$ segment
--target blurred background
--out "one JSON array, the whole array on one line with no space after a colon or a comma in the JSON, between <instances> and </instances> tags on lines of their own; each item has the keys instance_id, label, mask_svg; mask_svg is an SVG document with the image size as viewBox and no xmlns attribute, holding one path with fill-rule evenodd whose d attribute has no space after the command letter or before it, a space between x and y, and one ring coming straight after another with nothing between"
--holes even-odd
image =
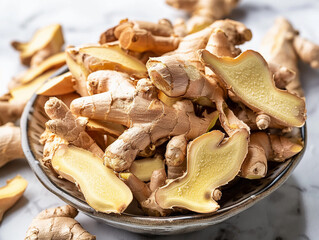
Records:
<instances>
[{"instance_id":1,"label":"blurred background","mask_svg":"<svg viewBox=\"0 0 319 240\"><path fill-rule=\"evenodd\" d=\"M150 237L154 239L198 239L233 240L242 239L246 240L318 239L319 231L319 166L318 162L319 116L318 106L319 96L319 72L304 64L300 64L301 80L305 91L308 111L308 144L306 153L300 164L286 183L277 191L248 210L224 222L201 231L185 235L165 237ZM161 18L167 18L173 21L178 17L188 17L184 12L172 8L166 5L164 0L118 0L114 1L82 0L0 0L0 94L6 93L9 80L23 70L19 60L19 54L9 45L12 40L26 41L30 39L35 30L52 23L61 23L63 28L66 44L71 45L97 42L101 32L114 25L124 18L140 20L155 21ZM272 25L277 16L283 16L289 19L296 29L300 30L301 35L319 44L319 33L318 29L319 15L319 0L258 0L242 0L239 5L229 17L243 22L253 31L253 39L242 46L242 50L249 49L258 50L262 38L266 32ZM34 216L43 209L63 204L63 202L44 188L38 181L27 164L24 160L17 160L0 169L0 186L4 185L6 180L14 177L18 172L29 181L29 185L22 199L10 210L6 214L3 221L0 225L0 240L17 239L23 239L26 231ZM149 239L149 237L135 234L116 229L97 222L80 213L76 219L91 233L97 236L97 239Z\"/></svg>"}]
</instances>

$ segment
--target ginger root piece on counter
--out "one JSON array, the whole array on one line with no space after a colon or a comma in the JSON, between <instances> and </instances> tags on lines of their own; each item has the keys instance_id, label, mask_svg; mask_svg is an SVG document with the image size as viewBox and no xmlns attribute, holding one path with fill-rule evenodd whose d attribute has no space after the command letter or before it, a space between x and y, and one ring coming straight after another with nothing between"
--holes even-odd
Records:
<instances>
[{"instance_id":1,"label":"ginger root piece on counter","mask_svg":"<svg viewBox=\"0 0 319 240\"><path fill-rule=\"evenodd\" d=\"M306 114L305 101L301 98L275 87L272 77L266 62L260 54L252 50L248 50L235 59L224 57L219 58L205 50L202 50L200 54L203 62L217 74L224 83L227 88L231 91L246 105L254 111L263 113L269 115L277 122L282 125L289 127L300 127L304 125L306 118Z\"/></svg>"},{"instance_id":2,"label":"ginger root piece on counter","mask_svg":"<svg viewBox=\"0 0 319 240\"><path fill-rule=\"evenodd\" d=\"M88 232L74 219L78 215L78 210L73 207L69 205L61 206L62 207L51 208L44 210L37 215L32 221L27 231L26 235L25 240L94 240L97 238Z\"/></svg>"},{"instance_id":3,"label":"ginger root piece on counter","mask_svg":"<svg viewBox=\"0 0 319 240\"><path fill-rule=\"evenodd\" d=\"M189 144L187 155L187 171L183 176L172 181L166 185L158 189L155 193L156 202L164 209L170 209L174 207L179 207L184 208L201 213L207 213L216 211L219 207L218 203L214 200L213 195L214 190L221 186L226 184L234 178L239 172L248 150L248 139L249 135L246 130L240 130L233 134L230 138L226 140L222 132L216 130L202 135Z\"/></svg>"},{"instance_id":4,"label":"ginger root piece on counter","mask_svg":"<svg viewBox=\"0 0 319 240\"><path fill-rule=\"evenodd\" d=\"M4 213L16 203L22 196L28 184L28 182L23 178L19 175L16 176L16 177L7 181L7 185L0 188L0 223L1 223Z\"/></svg>"},{"instance_id":5,"label":"ginger root piece on counter","mask_svg":"<svg viewBox=\"0 0 319 240\"><path fill-rule=\"evenodd\" d=\"M62 32L62 28L60 24L53 24L42 28L36 31L36 32L32 38L29 42L23 43L14 40L11 44L16 50L20 52L20 59L23 64L33 67L39 64L44 60L54 54L60 52L62 47L64 43L63 33Z\"/></svg>"},{"instance_id":6,"label":"ginger root piece on counter","mask_svg":"<svg viewBox=\"0 0 319 240\"><path fill-rule=\"evenodd\" d=\"M22 114L24 109L25 103L23 102L14 102L4 101L0 101L0 126L5 124L9 122L14 122L21 117ZM10 95L9 98L11 97Z\"/></svg>"},{"instance_id":7,"label":"ginger root piece on counter","mask_svg":"<svg viewBox=\"0 0 319 240\"><path fill-rule=\"evenodd\" d=\"M16 126L15 127L13 123L7 123L4 125L0 126L0 167L4 166L4 165L13 160L25 157L22 149L20 135L20 128Z\"/></svg>"},{"instance_id":8,"label":"ginger root piece on counter","mask_svg":"<svg viewBox=\"0 0 319 240\"><path fill-rule=\"evenodd\" d=\"M107 213L122 213L131 202L133 197L130 190L115 174L112 170L103 165L102 160L91 152L77 147L65 145L60 145L53 155L51 163L54 170L62 177L78 185L80 190L83 194L88 204L97 211Z\"/></svg>"}]
</instances>

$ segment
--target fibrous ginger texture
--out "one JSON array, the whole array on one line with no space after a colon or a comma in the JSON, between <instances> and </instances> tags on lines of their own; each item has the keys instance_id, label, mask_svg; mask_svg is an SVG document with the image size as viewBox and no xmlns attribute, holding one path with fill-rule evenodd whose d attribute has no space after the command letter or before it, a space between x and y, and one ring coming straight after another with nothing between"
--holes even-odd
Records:
<instances>
[{"instance_id":1,"label":"fibrous ginger texture","mask_svg":"<svg viewBox=\"0 0 319 240\"><path fill-rule=\"evenodd\" d=\"M97 211L108 213L120 213L125 210L132 200L132 194L129 188L116 176L112 170L103 165L102 160L90 152L86 150L72 146L61 145L52 158L52 166L55 171L64 178L78 185L88 204Z\"/></svg>"},{"instance_id":2,"label":"fibrous ginger texture","mask_svg":"<svg viewBox=\"0 0 319 240\"><path fill-rule=\"evenodd\" d=\"M216 188L226 184L234 178L238 173L247 153L248 147L248 132L245 130L238 131L226 140L222 132L216 130L202 135L193 141L188 148L187 161L187 172L181 177L176 179L164 186L158 189L155 195L156 202L164 209L170 209L174 207L179 207L184 208L201 213L207 213L216 211L219 207L217 203L213 198L213 193Z\"/></svg>"},{"instance_id":3,"label":"fibrous ginger texture","mask_svg":"<svg viewBox=\"0 0 319 240\"><path fill-rule=\"evenodd\" d=\"M243 53L238 58L217 57L204 50L201 53L203 62L216 73L226 86L230 90L244 103L254 111L267 114L273 118L279 123L285 126L293 126L300 127L304 125L306 117L305 101L302 99L292 94L275 87L272 76L264 59L259 53L249 50Z\"/></svg>"},{"instance_id":4,"label":"fibrous ginger texture","mask_svg":"<svg viewBox=\"0 0 319 240\"><path fill-rule=\"evenodd\" d=\"M44 210L37 215L32 221L27 231L26 235L25 240L94 240L97 238L88 232L74 219L78 213L77 209L71 206L67 205L60 207L52 208Z\"/></svg>"}]
</instances>

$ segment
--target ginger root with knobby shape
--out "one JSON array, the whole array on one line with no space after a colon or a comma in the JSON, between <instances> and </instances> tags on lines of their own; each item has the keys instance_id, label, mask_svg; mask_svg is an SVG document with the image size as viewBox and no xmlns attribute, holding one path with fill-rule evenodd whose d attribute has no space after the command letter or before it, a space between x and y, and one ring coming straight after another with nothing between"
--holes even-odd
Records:
<instances>
[{"instance_id":1,"label":"ginger root with knobby shape","mask_svg":"<svg viewBox=\"0 0 319 240\"><path fill-rule=\"evenodd\" d=\"M155 198L160 207L166 209L170 209L174 207L178 207L185 208L192 211L202 213L207 213L216 211L219 207L218 203L214 200L213 195L214 190L234 179L239 172L248 150L248 139L249 135L246 130L240 130L233 134L230 138L226 140L223 133L216 130L202 135L189 144L187 155L187 171L183 176L172 181L160 188L155 193Z\"/></svg>"},{"instance_id":2,"label":"ginger root with knobby shape","mask_svg":"<svg viewBox=\"0 0 319 240\"><path fill-rule=\"evenodd\" d=\"M286 137L273 134L268 134L264 132L251 133L250 140L248 149L248 153L241 167L240 176L245 178L252 179L256 179L261 178L266 176L267 172L267 161L274 161L281 162L297 154L303 149L303 145L296 139Z\"/></svg>"},{"instance_id":3,"label":"ginger root with knobby shape","mask_svg":"<svg viewBox=\"0 0 319 240\"><path fill-rule=\"evenodd\" d=\"M95 154L99 157L103 157L103 152L100 148L95 142L88 134L86 131L87 119L79 117L77 118L73 115L69 109L62 101L55 97L51 97L45 104L44 108L46 113L51 119L46 124L46 129L50 131L63 138L73 145L90 151Z\"/></svg>"},{"instance_id":4,"label":"ginger root with knobby shape","mask_svg":"<svg viewBox=\"0 0 319 240\"><path fill-rule=\"evenodd\" d=\"M87 117L91 119L104 120L121 124L125 126L129 127L121 136L106 149L104 156L104 160L106 164L116 171L122 171L129 168L138 153L143 150L152 143L154 144L161 139L182 134L186 134L188 139L192 139L206 132L213 116L207 114L202 118L196 116L191 102L185 101L178 102L172 107L167 106L156 98L157 93L153 85L146 79L142 79L138 81L136 88L130 83L125 84L125 88L117 88L107 92L77 99L74 100L71 105L71 111L77 115Z\"/></svg>"},{"instance_id":5,"label":"ginger root with knobby shape","mask_svg":"<svg viewBox=\"0 0 319 240\"><path fill-rule=\"evenodd\" d=\"M60 145L53 155L51 163L54 170L62 177L78 185L80 190L83 194L88 204L94 209L99 212L112 213L122 213L132 201L133 196L129 188L116 176L112 170L103 165L101 159L92 153L86 150L72 146Z\"/></svg>"},{"instance_id":6,"label":"ginger root with knobby shape","mask_svg":"<svg viewBox=\"0 0 319 240\"><path fill-rule=\"evenodd\" d=\"M217 74L220 79L224 82L225 86L237 96L243 103L256 112L266 114L274 119L280 124L289 127L300 127L304 125L306 117L305 101L302 99L288 92L279 89L275 87L272 76L266 62L260 54L254 51L250 50L243 53L237 58L217 57L204 49L201 53L202 61Z\"/></svg>"},{"instance_id":7,"label":"ginger root with knobby shape","mask_svg":"<svg viewBox=\"0 0 319 240\"><path fill-rule=\"evenodd\" d=\"M16 177L7 181L7 185L0 188L0 223L1 223L4 213L16 203L22 196L28 184L28 182L23 178L19 175L16 176Z\"/></svg>"},{"instance_id":8,"label":"ginger root with knobby shape","mask_svg":"<svg viewBox=\"0 0 319 240\"><path fill-rule=\"evenodd\" d=\"M16 50L20 52L20 59L23 64L28 65L35 66L37 65L50 56L61 51L64 41L61 25L57 24L54 24L47 26L36 31L36 32L30 41L26 43L22 43L17 41L12 42L11 44Z\"/></svg>"},{"instance_id":9,"label":"ginger root with knobby shape","mask_svg":"<svg viewBox=\"0 0 319 240\"><path fill-rule=\"evenodd\" d=\"M153 52L157 54L161 54L175 50L178 46L180 38L173 34L173 27L169 20L165 19L161 19L157 24L155 23L139 21L129 21L128 19L124 19L116 26L108 30L100 36L100 43L103 44L111 41L112 42L118 40L120 47L124 49L136 52L145 52L149 51Z\"/></svg>"},{"instance_id":10,"label":"ginger root with knobby shape","mask_svg":"<svg viewBox=\"0 0 319 240\"><path fill-rule=\"evenodd\" d=\"M205 28L211 24L216 20L221 19L230 14L230 12L238 5L238 0L198 0L194 1L184 0L166 0L166 3L171 6L176 8L185 10L191 14L191 18L186 22L187 30L188 34L199 31Z\"/></svg>"},{"instance_id":11,"label":"ginger root with knobby shape","mask_svg":"<svg viewBox=\"0 0 319 240\"><path fill-rule=\"evenodd\" d=\"M32 221L27 231L26 235L25 240L94 240L97 238L88 232L74 219L78 215L78 210L70 205L66 205L61 207L51 208L44 210L37 215Z\"/></svg>"},{"instance_id":12,"label":"ginger root with knobby shape","mask_svg":"<svg viewBox=\"0 0 319 240\"><path fill-rule=\"evenodd\" d=\"M0 118L0 126L5 124L9 122L14 122L21 117L22 114L24 109L25 103L23 102L11 102L13 103L6 101L0 101L0 113L1 111Z\"/></svg>"},{"instance_id":13,"label":"ginger root with knobby shape","mask_svg":"<svg viewBox=\"0 0 319 240\"><path fill-rule=\"evenodd\" d=\"M21 158L24 158L24 154L22 148L21 143L20 128L16 126L15 127L13 123L7 123L7 124L0 126L0 167L4 166L4 165L13 160Z\"/></svg>"}]
</instances>

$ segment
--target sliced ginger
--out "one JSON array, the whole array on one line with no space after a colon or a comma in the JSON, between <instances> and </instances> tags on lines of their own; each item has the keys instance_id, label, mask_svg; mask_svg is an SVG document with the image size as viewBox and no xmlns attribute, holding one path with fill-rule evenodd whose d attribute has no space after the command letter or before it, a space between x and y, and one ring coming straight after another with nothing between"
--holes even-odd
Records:
<instances>
[{"instance_id":1,"label":"sliced ginger","mask_svg":"<svg viewBox=\"0 0 319 240\"><path fill-rule=\"evenodd\" d=\"M93 72L99 70L115 70L128 73L140 78L147 76L147 71L145 65L137 59L129 55L122 49L115 45L97 45L95 46L87 46L76 49L71 48L67 50L68 54L77 62L82 64L89 72Z\"/></svg>"},{"instance_id":2,"label":"sliced ginger","mask_svg":"<svg viewBox=\"0 0 319 240\"><path fill-rule=\"evenodd\" d=\"M135 160L132 164L129 170L132 173L138 178L142 181L146 182L150 180L152 175L153 171L160 169L164 169L165 168L163 158L161 155L158 155L153 158L146 158L138 160Z\"/></svg>"},{"instance_id":3,"label":"sliced ginger","mask_svg":"<svg viewBox=\"0 0 319 240\"><path fill-rule=\"evenodd\" d=\"M300 127L304 125L306 117L305 101L298 97L285 91L276 88L274 84L272 76L263 57L257 52L250 50L246 51L236 58L223 57L219 58L205 50L204 49L201 53L203 63L216 73L229 89L243 102L252 109L257 112L265 113L273 118L283 125L291 127L291 126Z\"/></svg>"},{"instance_id":4,"label":"sliced ginger","mask_svg":"<svg viewBox=\"0 0 319 240\"><path fill-rule=\"evenodd\" d=\"M16 177L12 179L7 181L7 185L3 187L0 188L0 222L2 221L3 215L6 211L14 205L22 196L28 184L28 182L23 178L19 175L16 176Z\"/></svg>"},{"instance_id":5,"label":"sliced ginger","mask_svg":"<svg viewBox=\"0 0 319 240\"><path fill-rule=\"evenodd\" d=\"M41 51L46 51L46 56L51 55L60 51L64 43L64 40L61 25L57 24L53 24L48 26L47 26L38 30L30 41L26 43L17 42L17 41L12 42L12 46L17 50L20 51L20 58L22 63L26 65L30 65L31 59ZM41 55L43 56L43 52Z\"/></svg>"},{"instance_id":6,"label":"sliced ginger","mask_svg":"<svg viewBox=\"0 0 319 240\"><path fill-rule=\"evenodd\" d=\"M129 188L116 176L112 170L104 166L100 158L99 158L90 152L83 149L72 146L61 145L52 158L52 166L56 172L66 179L77 184L84 196L88 204L97 211L108 213L120 213L125 210L132 200L132 194Z\"/></svg>"},{"instance_id":7,"label":"sliced ginger","mask_svg":"<svg viewBox=\"0 0 319 240\"><path fill-rule=\"evenodd\" d=\"M49 96L53 96L66 94L74 92L76 90L73 88L74 84L72 74L69 72L63 74L48 80L45 84L41 86L39 90L37 92L38 95Z\"/></svg>"},{"instance_id":8,"label":"sliced ginger","mask_svg":"<svg viewBox=\"0 0 319 240\"><path fill-rule=\"evenodd\" d=\"M213 198L213 194L214 190L221 186L226 184L234 178L238 173L248 151L248 132L243 130L236 133L226 141L222 132L216 130L200 136L193 141L188 148L187 161L187 172L182 177L178 178L157 190L155 195L156 201L161 208L168 209L178 207L184 208L201 213L207 213L216 211L219 207L217 203Z\"/></svg>"},{"instance_id":9,"label":"sliced ginger","mask_svg":"<svg viewBox=\"0 0 319 240\"><path fill-rule=\"evenodd\" d=\"M38 88L53 74L54 74L55 70L50 70L40 76L36 78L31 82L21 85L10 90L11 98L9 101L10 102L23 102L23 103L27 102Z\"/></svg>"},{"instance_id":10,"label":"sliced ginger","mask_svg":"<svg viewBox=\"0 0 319 240\"><path fill-rule=\"evenodd\" d=\"M46 59L37 66L29 68L24 74L19 77L19 81L24 84L28 83L40 76L47 71L54 68L55 69L65 64L65 53L63 52L59 53L58 53Z\"/></svg>"}]
</instances>

